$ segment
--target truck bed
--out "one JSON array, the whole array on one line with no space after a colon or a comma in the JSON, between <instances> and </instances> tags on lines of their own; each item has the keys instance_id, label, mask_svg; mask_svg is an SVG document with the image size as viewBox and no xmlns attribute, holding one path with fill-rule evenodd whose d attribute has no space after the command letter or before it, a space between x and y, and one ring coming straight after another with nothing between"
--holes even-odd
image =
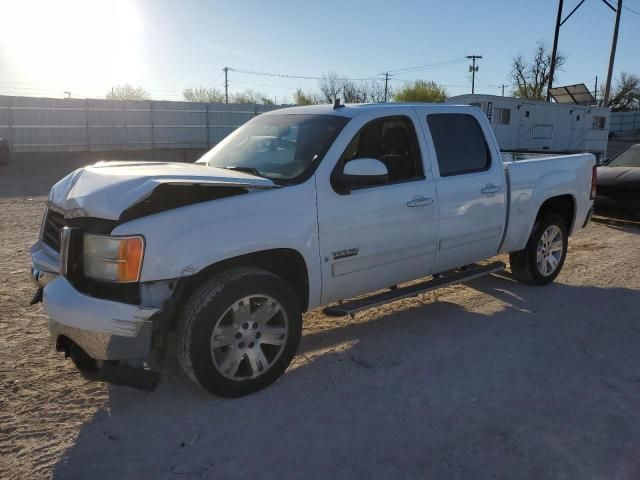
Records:
<instances>
[{"instance_id":1,"label":"truck bed","mask_svg":"<svg viewBox=\"0 0 640 480\"><path fill-rule=\"evenodd\" d=\"M565 155L519 154L504 152L502 156L505 168L508 185L508 200L509 207L507 211L506 234L500 251L504 253L521 250L525 246L537 213L546 199L562 194L574 196L574 223L567 226L570 234L584 225L592 203L589 197L592 172L596 157L589 153Z\"/></svg>"}]
</instances>

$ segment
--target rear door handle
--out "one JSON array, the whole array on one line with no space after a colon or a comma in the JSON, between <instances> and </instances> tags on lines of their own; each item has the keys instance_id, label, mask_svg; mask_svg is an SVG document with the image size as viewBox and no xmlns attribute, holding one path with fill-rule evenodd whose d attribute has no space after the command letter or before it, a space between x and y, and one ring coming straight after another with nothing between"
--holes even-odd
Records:
<instances>
[{"instance_id":1,"label":"rear door handle","mask_svg":"<svg viewBox=\"0 0 640 480\"><path fill-rule=\"evenodd\" d=\"M412 200L406 203L407 207L418 207L422 206L431 205L433 202L433 198L420 196L417 196Z\"/></svg>"},{"instance_id":2,"label":"rear door handle","mask_svg":"<svg viewBox=\"0 0 640 480\"><path fill-rule=\"evenodd\" d=\"M481 189L481 193L484 194L493 194L497 193L501 191L501 187L493 184L487 184L486 186Z\"/></svg>"}]
</instances>

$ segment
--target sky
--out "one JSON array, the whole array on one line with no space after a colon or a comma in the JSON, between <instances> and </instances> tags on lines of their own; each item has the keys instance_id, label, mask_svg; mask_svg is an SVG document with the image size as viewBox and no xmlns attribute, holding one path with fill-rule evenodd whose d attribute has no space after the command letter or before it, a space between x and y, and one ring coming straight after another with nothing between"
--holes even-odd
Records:
<instances>
[{"instance_id":1,"label":"sky","mask_svg":"<svg viewBox=\"0 0 640 480\"><path fill-rule=\"evenodd\" d=\"M319 1L290 0L174 0L0 0L0 94L63 97L67 91L75 98L102 98L111 87L126 83L145 88L154 99L181 100L185 87L224 87L223 67L260 72L316 77L332 71L350 78L378 77L383 72L392 70L391 84L394 88L412 79L433 80L444 85L450 96L471 92L467 55L482 54L476 79L476 93L500 94L503 83L509 95L511 62L515 55L531 56L539 39L551 48L558 0L327 0ZM615 15L602 0L587 0L561 28L558 50L569 58L556 77L555 85L586 83L592 90L597 75L600 84L606 77ZM640 0L624 0L614 77L622 71L640 74ZM317 80L294 79L242 73L229 71L229 93L250 89L261 91L278 103L289 102L296 87L317 90ZM568 14L580 0L564 0L564 15ZM426 65L424 68L392 72L405 68Z\"/></svg>"}]
</instances>

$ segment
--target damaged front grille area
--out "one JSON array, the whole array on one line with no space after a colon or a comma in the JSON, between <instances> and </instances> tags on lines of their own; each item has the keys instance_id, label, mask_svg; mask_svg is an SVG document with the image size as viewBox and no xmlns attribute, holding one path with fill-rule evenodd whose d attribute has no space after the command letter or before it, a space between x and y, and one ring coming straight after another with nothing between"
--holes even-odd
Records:
<instances>
[{"instance_id":1,"label":"damaged front grille area","mask_svg":"<svg viewBox=\"0 0 640 480\"><path fill-rule=\"evenodd\" d=\"M64 226L66 225L65 220L63 215L50 209L47 209L42 229L41 236L42 242L57 252L60 252L60 234Z\"/></svg>"},{"instance_id":2,"label":"damaged front grille area","mask_svg":"<svg viewBox=\"0 0 640 480\"><path fill-rule=\"evenodd\" d=\"M185 206L229 197L248 193L248 189L243 187L199 184L192 185L162 184L155 189L148 198L130 207L122 213L119 219L119 223L125 223L135 219L144 217L165 211L178 208Z\"/></svg>"}]
</instances>

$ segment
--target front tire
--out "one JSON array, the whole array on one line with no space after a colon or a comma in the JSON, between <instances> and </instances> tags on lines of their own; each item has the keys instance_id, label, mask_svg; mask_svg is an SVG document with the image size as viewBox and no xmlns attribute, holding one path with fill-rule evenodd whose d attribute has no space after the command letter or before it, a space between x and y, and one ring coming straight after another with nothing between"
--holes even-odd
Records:
<instances>
[{"instance_id":1,"label":"front tire","mask_svg":"<svg viewBox=\"0 0 640 480\"><path fill-rule=\"evenodd\" d=\"M261 390L275 381L286 369L295 355L301 336L302 318L298 300L292 288L278 276L264 270L243 267L229 270L210 279L192 294L180 319L178 329L178 360L185 373L195 382L211 393L225 397L239 397Z\"/></svg>"},{"instance_id":2,"label":"front tire","mask_svg":"<svg viewBox=\"0 0 640 480\"><path fill-rule=\"evenodd\" d=\"M513 277L522 282L533 285L545 285L551 283L559 274L564 264L568 246L568 236L566 223L563 218L556 214L548 213L542 215L537 219L527 244L523 250L510 253L509 259Z\"/></svg>"}]
</instances>

